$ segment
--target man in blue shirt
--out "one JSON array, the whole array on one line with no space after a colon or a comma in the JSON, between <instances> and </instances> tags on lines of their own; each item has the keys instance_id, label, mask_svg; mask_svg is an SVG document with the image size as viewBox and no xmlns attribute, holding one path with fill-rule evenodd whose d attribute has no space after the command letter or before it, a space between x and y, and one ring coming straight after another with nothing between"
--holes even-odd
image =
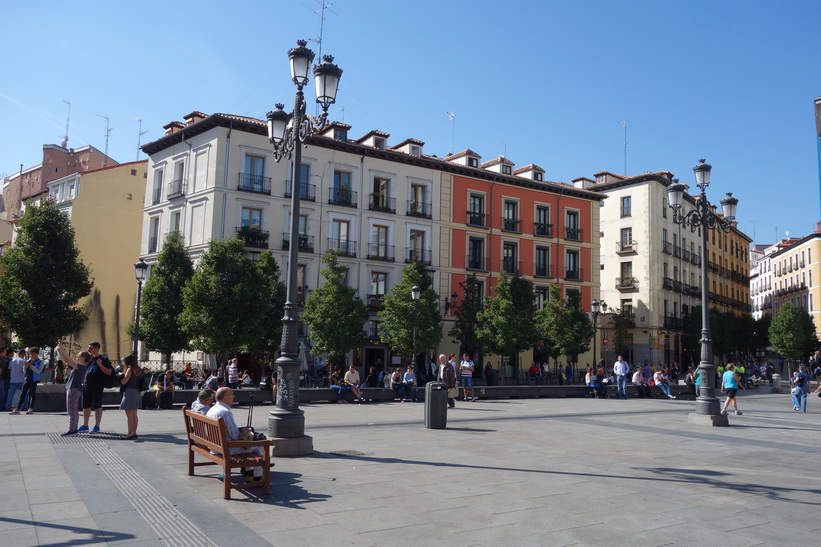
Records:
<instances>
[{"instance_id":1,"label":"man in blue shirt","mask_svg":"<svg viewBox=\"0 0 821 547\"><path fill-rule=\"evenodd\" d=\"M617 383L617 398L628 399L626 388L627 386L627 375L630 371L630 365L624 360L620 354L613 367L613 372L616 377Z\"/></svg>"},{"instance_id":2,"label":"man in blue shirt","mask_svg":"<svg viewBox=\"0 0 821 547\"><path fill-rule=\"evenodd\" d=\"M793 387L792 392L792 398L795 412L802 410L806 413L807 396L809 390L810 378L806 366L802 364L799 366L799 370L795 372L791 382Z\"/></svg>"},{"instance_id":3,"label":"man in blue shirt","mask_svg":"<svg viewBox=\"0 0 821 547\"><path fill-rule=\"evenodd\" d=\"M741 416L742 412L738 410L736 399L737 391L739 387L746 390L743 383L739 384L740 376L735 372L733 364L728 364L722 378L723 379L721 392L726 392L727 397L723 406L721 413L723 415L727 415L727 408L731 400L736 414Z\"/></svg>"}]
</instances>

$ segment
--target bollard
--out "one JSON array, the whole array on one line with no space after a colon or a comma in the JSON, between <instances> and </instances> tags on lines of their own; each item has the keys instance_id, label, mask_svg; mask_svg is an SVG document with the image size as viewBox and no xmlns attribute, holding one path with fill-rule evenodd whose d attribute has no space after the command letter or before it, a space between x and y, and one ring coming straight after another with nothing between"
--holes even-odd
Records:
<instances>
[{"instance_id":1,"label":"bollard","mask_svg":"<svg viewBox=\"0 0 821 547\"><path fill-rule=\"evenodd\" d=\"M771 393L782 393L781 386L781 379L780 374L777 374L777 373L772 375L772 386Z\"/></svg>"}]
</instances>

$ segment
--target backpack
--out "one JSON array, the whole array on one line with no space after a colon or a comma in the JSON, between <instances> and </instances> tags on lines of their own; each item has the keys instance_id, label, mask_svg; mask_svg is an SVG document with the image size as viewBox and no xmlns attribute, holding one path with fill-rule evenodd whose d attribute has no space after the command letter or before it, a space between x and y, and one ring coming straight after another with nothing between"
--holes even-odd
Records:
<instances>
[{"instance_id":1,"label":"backpack","mask_svg":"<svg viewBox=\"0 0 821 547\"><path fill-rule=\"evenodd\" d=\"M821 376L821 366L817 366L813 371L813 374L816 376Z\"/></svg>"},{"instance_id":2,"label":"backpack","mask_svg":"<svg viewBox=\"0 0 821 547\"><path fill-rule=\"evenodd\" d=\"M111 371L110 375L106 375L100 369L100 374L102 377L102 383L105 388L110 388L117 387L119 380L118 376L116 372L112 366L110 360L105 356L99 356L102 360L101 367L108 367Z\"/></svg>"},{"instance_id":3,"label":"backpack","mask_svg":"<svg viewBox=\"0 0 821 547\"><path fill-rule=\"evenodd\" d=\"M804 382L804 378L803 374L799 373L799 375L795 378L794 383L795 386L799 387L803 386Z\"/></svg>"}]
</instances>

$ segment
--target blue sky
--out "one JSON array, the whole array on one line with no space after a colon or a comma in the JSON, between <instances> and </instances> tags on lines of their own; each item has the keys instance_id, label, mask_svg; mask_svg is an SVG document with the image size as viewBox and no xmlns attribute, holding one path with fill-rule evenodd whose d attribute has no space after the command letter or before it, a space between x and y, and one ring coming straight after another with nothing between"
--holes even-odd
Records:
<instances>
[{"instance_id":1,"label":"blue sky","mask_svg":"<svg viewBox=\"0 0 821 547\"><path fill-rule=\"evenodd\" d=\"M535 163L547 170L547 179L565 182L600 171L624 172L624 127L618 122L627 121L627 174L668 169L694 188L692 168L702 156L714 166L709 198L716 203L730 190L739 200L739 224L756 242L769 243L788 232L794 236L813 232L819 217L819 182L813 99L821 94L821 2L814 0L566 1L334 0L325 14L322 54L333 54L344 73L332 118L351 124L354 138L376 128L391 134L390 144L411 137L426 141L425 153L440 155L470 147L486 160L504 154L519 166ZM245 2L124 0L116 2L5 2L1 8L4 75L0 83L0 174L39 163L43 143L59 143L66 130L67 101L71 101L70 146L92 145L105 149L105 114L110 118L109 154L120 162L137 158L138 117L143 119L143 143L160 138L163 125L195 110L262 117L277 101L292 105L294 88L289 79L286 51L300 38L319 38L321 0L249 1Z\"/></svg>"}]
</instances>

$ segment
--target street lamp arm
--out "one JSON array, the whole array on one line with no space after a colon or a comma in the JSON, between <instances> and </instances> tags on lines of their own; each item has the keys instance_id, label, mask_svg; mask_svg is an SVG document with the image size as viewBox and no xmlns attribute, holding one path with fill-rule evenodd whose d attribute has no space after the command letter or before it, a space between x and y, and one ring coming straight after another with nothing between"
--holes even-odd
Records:
<instances>
[{"instance_id":1,"label":"street lamp arm","mask_svg":"<svg viewBox=\"0 0 821 547\"><path fill-rule=\"evenodd\" d=\"M734 224L733 220L722 217L717 215L710 210L712 206L708 202L704 193L696 198L696 207L683 215L680 212L680 208L673 209L673 222L690 228L691 232L696 232L699 228L704 227L711 229L719 230L725 233L729 232Z\"/></svg>"}]
</instances>

